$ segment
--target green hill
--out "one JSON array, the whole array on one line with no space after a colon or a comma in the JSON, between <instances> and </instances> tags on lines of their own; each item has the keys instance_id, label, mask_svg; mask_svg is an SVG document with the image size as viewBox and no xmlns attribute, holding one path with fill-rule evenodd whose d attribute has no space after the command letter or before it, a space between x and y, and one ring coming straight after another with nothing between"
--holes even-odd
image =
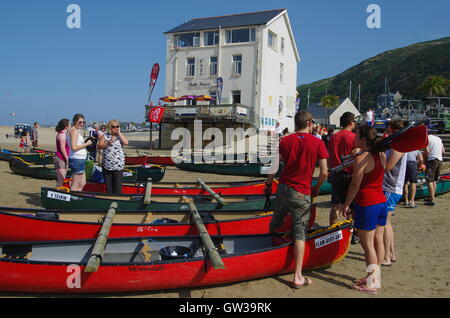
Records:
<instances>
[{"instance_id":1,"label":"green hill","mask_svg":"<svg viewBox=\"0 0 450 318\"><path fill-rule=\"evenodd\" d=\"M336 76L297 87L301 100L301 108L306 109L308 88L310 91L310 103L319 102L321 97L325 95L327 89L328 93L342 97L348 96L349 88L349 82L352 81L352 94L354 99L359 83L361 86L361 109L376 105L376 97L384 93L384 84L387 77L391 93L398 91L407 99L420 99L426 97L417 90L427 76L431 75L435 76L439 75L450 79L450 36L442 39L419 43L406 47L388 51L368 59ZM352 100L357 106L357 100Z\"/></svg>"}]
</instances>

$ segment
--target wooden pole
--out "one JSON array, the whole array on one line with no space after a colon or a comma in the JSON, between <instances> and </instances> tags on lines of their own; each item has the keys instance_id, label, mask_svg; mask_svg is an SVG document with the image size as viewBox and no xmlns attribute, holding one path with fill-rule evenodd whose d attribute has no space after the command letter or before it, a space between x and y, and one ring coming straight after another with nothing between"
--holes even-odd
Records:
<instances>
[{"instance_id":1,"label":"wooden pole","mask_svg":"<svg viewBox=\"0 0 450 318\"><path fill-rule=\"evenodd\" d=\"M144 204L147 205L151 203L151 196L152 182L152 178L148 178L145 192L144 200Z\"/></svg>"},{"instance_id":2,"label":"wooden pole","mask_svg":"<svg viewBox=\"0 0 450 318\"><path fill-rule=\"evenodd\" d=\"M205 189L216 201L222 205L226 205L227 203L221 196L213 191L202 179L198 178L197 180L203 189Z\"/></svg>"},{"instance_id":3,"label":"wooden pole","mask_svg":"<svg viewBox=\"0 0 450 318\"><path fill-rule=\"evenodd\" d=\"M191 213L192 220L196 226L199 233L204 246L207 252L207 256L211 262L214 269L224 269L225 266L216 248L213 243L209 234L206 229L195 205L192 201L187 198L188 197L183 196L183 201L189 204L189 206Z\"/></svg>"},{"instance_id":4,"label":"wooden pole","mask_svg":"<svg viewBox=\"0 0 450 318\"><path fill-rule=\"evenodd\" d=\"M84 271L87 272L97 272L99 267L102 260L108 237L113 221L113 219L117 211L118 205L116 202L112 202L106 216L104 220L99 234L96 241L88 262Z\"/></svg>"}]
</instances>

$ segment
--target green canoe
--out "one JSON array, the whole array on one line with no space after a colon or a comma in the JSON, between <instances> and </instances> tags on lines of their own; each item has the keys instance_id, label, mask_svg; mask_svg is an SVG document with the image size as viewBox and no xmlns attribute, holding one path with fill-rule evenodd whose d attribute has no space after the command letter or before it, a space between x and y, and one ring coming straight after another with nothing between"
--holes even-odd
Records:
<instances>
[{"instance_id":1,"label":"green canoe","mask_svg":"<svg viewBox=\"0 0 450 318\"><path fill-rule=\"evenodd\" d=\"M35 165L28 163L21 159L13 156L9 161L9 167L13 172L24 176L48 180L57 180L56 173L53 165ZM144 182L148 180L148 178L152 178L153 182L157 182L163 179L165 172L165 168L157 165L156 166L148 165L149 166L130 167L123 170L123 182ZM71 176L70 169L67 174L67 178Z\"/></svg>"},{"instance_id":2,"label":"green canoe","mask_svg":"<svg viewBox=\"0 0 450 318\"><path fill-rule=\"evenodd\" d=\"M142 210L158 212L165 211L189 211L189 205L184 202L179 202L182 196L178 195L162 195L152 196L150 204L144 204L144 195L130 195L124 194L120 195L114 194L104 194L84 192L66 192L51 188L41 187L41 199L43 207L47 209L76 210L108 210L112 202L117 202L119 210L131 211L132 210ZM197 196L188 196L195 201L196 206L199 211L225 211L229 212L248 211L262 211L271 209L273 204L273 197L268 200L263 196L229 196L225 197L226 205L219 204L209 196L201 195Z\"/></svg>"},{"instance_id":3,"label":"green canoe","mask_svg":"<svg viewBox=\"0 0 450 318\"><path fill-rule=\"evenodd\" d=\"M0 148L0 160L9 161L12 157L16 157L20 158L25 161L32 164L37 164L41 165L46 164L52 164L53 162L53 158L54 154L49 152L47 153L33 153L35 152L28 153L24 153L13 151L6 149Z\"/></svg>"}]
</instances>

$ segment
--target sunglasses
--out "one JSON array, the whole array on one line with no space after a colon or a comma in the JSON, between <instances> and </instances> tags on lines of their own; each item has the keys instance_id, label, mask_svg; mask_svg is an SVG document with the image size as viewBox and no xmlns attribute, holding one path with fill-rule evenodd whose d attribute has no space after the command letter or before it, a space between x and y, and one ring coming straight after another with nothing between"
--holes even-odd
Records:
<instances>
[{"instance_id":1,"label":"sunglasses","mask_svg":"<svg viewBox=\"0 0 450 318\"><path fill-rule=\"evenodd\" d=\"M121 126L111 126L111 128L119 128Z\"/></svg>"},{"instance_id":2,"label":"sunglasses","mask_svg":"<svg viewBox=\"0 0 450 318\"><path fill-rule=\"evenodd\" d=\"M77 124L84 124L86 122L82 121L78 121Z\"/></svg>"}]
</instances>

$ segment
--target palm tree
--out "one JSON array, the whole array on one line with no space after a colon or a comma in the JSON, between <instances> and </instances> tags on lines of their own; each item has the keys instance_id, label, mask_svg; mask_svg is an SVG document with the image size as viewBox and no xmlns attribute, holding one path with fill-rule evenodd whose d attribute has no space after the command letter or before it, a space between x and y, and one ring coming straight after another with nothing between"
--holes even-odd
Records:
<instances>
[{"instance_id":1,"label":"palm tree","mask_svg":"<svg viewBox=\"0 0 450 318\"><path fill-rule=\"evenodd\" d=\"M320 101L320 104L327 109L327 117L329 117L329 111L335 107L339 104L339 97L334 95L326 95L322 97Z\"/></svg>"},{"instance_id":2,"label":"palm tree","mask_svg":"<svg viewBox=\"0 0 450 318\"><path fill-rule=\"evenodd\" d=\"M448 94L448 89L450 86L450 80L445 78L441 76L428 76L424 81L422 84L418 89L429 96L430 97L438 97L447 96Z\"/></svg>"}]
</instances>

